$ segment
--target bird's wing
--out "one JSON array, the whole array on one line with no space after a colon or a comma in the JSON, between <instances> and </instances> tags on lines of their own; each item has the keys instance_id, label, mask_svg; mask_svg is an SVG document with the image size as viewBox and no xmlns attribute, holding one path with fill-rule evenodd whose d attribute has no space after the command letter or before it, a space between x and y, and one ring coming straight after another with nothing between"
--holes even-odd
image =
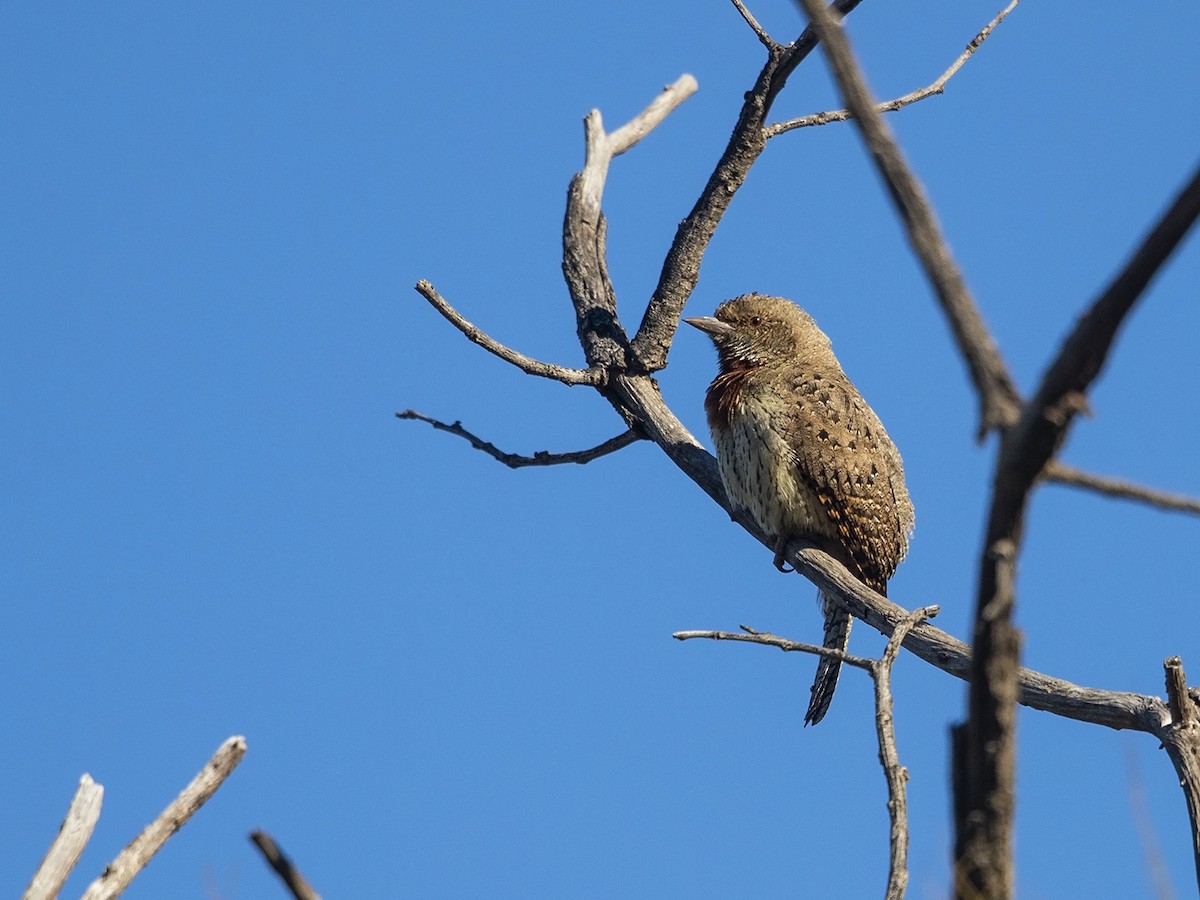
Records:
<instances>
[{"instance_id":1,"label":"bird's wing","mask_svg":"<svg viewBox=\"0 0 1200 900\"><path fill-rule=\"evenodd\" d=\"M876 415L845 377L831 378L805 372L794 379L780 426L788 433L804 435L801 440L789 442L800 477L816 495L844 552L839 556L868 585L881 594L907 549L908 532L911 528L911 510L899 455Z\"/></svg>"}]
</instances>

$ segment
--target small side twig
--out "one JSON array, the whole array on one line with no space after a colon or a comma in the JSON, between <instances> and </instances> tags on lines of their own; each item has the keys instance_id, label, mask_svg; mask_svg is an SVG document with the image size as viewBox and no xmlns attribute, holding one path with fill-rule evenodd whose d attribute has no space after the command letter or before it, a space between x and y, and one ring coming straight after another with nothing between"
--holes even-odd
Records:
<instances>
[{"instance_id":1,"label":"small side twig","mask_svg":"<svg viewBox=\"0 0 1200 900\"><path fill-rule=\"evenodd\" d=\"M593 369L576 369L543 362L524 355L495 340L464 317L440 295L428 280L419 280L415 288L440 314L471 341L493 354L529 374L558 381L569 386L580 385L599 385L603 379L603 373Z\"/></svg>"},{"instance_id":2,"label":"small side twig","mask_svg":"<svg viewBox=\"0 0 1200 900\"><path fill-rule=\"evenodd\" d=\"M483 452L512 469L536 466L549 466L572 463L584 464L624 448L641 439L640 435L631 429L590 449L557 454L539 450L529 457L505 452L462 427L461 422L446 423L413 410L409 409L395 414L397 419L422 421L441 431L461 437L469 442L472 447Z\"/></svg>"},{"instance_id":3,"label":"small side twig","mask_svg":"<svg viewBox=\"0 0 1200 900\"><path fill-rule=\"evenodd\" d=\"M246 739L240 735L226 740L188 786L108 865L103 873L85 891L81 900L110 900L120 895L160 849L218 789L241 761L247 750Z\"/></svg>"},{"instance_id":4,"label":"small side twig","mask_svg":"<svg viewBox=\"0 0 1200 900\"><path fill-rule=\"evenodd\" d=\"M57 897L92 835L100 814L104 789L85 773L82 777L59 832L23 895L23 900L52 900Z\"/></svg>"},{"instance_id":5,"label":"small side twig","mask_svg":"<svg viewBox=\"0 0 1200 900\"><path fill-rule=\"evenodd\" d=\"M946 85L957 73L994 30L1018 4L1020 0L1013 1L1004 9L975 36L955 61L931 84L889 101L879 103L873 108L880 113L892 112L935 95L943 93ZM818 113L770 125L764 128L768 137L773 137L796 129L844 121L854 116L848 108Z\"/></svg>"},{"instance_id":6,"label":"small side twig","mask_svg":"<svg viewBox=\"0 0 1200 900\"><path fill-rule=\"evenodd\" d=\"M256 830L249 835L249 839L256 846L272 869L277 873L295 900L321 900L320 896L311 886L295 866L291 860L278 846L271 836L264 831Z\"/></svg>"},{"instance_id":7,"label":"small side twig","mask_svg":"<svg viewBox=\"0 0 1200 900\"><path fill-rule=\"evenodd\" d=\"M1140 502L1163 509L1188 513L1200 514L1200 499L1146 487L1127 480L1093 474L1051 459L1042 470L1041 477L1044 481L1085 488L1112 497Z\"/></svg>"},{"instance_id":8,"label":"small side twig","mask_svg":"<svg viewBox=\"0 0 1200 900\"><path fill-rule=\"evenodd\" d=\"M1016 421L1020 408L1020 397L1011 376L954 259L923 188L903 156L900 147L880 114L873 109L876 105L838 19L821 0L798 0L820 39L847 108L853 113L853 120L876 167L887 186L913 248L937 296L978 393L980 408L978 436L981 440L991 429L1004 427Z\"/></svg>"},{"instance_id":9,"label":"small side twig","mask_svg":"<svg viewBox=\"0 0 1200 900\"><path fill-rule=\"evenodd\" d=\"M874 680L877 734L880 760L888 787L888 806L890 821L890 850L889 875L885 897L889 900L899 900L904 896L908 880L907 858L908 850L908 827L906 793L907 771L900 761L896 743L890 675L902 643L913 628L923 621L937 615L940 609L934 605L916 609L897 625L886 646L883 656L872 664L870 671Z\"/></svg>"},{"instance_id":10,"label":"small side twig","mask_svg":"<svg viewBox=\"0 0 1200 900\"><path fill-rule=\"evenodd\" d=\"M746 23L753 31L763 45L770 50L777 49L779 45L765 30L741 0L732 0L733 4Z\"/></svg>"}]
</instances>

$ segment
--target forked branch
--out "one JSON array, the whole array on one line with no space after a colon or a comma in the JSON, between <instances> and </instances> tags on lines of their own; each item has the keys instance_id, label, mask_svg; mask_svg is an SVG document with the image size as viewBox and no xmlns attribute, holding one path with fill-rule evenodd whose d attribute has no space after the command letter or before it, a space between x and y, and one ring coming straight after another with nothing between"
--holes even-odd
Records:
<instances>
[{"instance_id":1,"label":"forked branch","mask_svg":"<svg viewBox=\"0 0 1200 900\"><path fill-rule=\"evenodd\" d=\"M946 315L981 401L978 437L1015 421L1020 407L1020 398L1007 368L941 232L930 203L882 117L858 67L838 19L818 0L799 0L820 39L844 101L864 139L864 143L889 190L914 251L920 261Z\"/></svg>"},{"instance_id":2,"label":"forked branch","mask_svg":"<svg viewBox=\"0 0 1200 900\"><path fill-rule=\"evenodd\" d=\"M959 56L937 79L928 85L892 100L876 104L875 111L879 113L892 112L935 95L943 94L946 85L970 58L994 30L1018 4L1020 0L1013 1L1004 9L976 35ZM800 128L818 126L848 120L854 116L848 108L822 112L766 126L767 137L773 137Z\"/></svg>"}]
</instances>

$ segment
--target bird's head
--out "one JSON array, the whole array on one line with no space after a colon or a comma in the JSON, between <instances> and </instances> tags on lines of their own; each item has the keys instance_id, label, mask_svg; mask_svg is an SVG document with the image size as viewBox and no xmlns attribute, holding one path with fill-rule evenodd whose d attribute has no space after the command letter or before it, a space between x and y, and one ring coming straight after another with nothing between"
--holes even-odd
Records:
<instances>
[{"instance_id":1,"label":"bird's head","mask_svg":"<svg viewBox=\"0 0 1200 900\"><path fill-rule=\"evenodd\" d=\"M711 317L689 318L682 320L708 334L718 349L722 370L793 362L806 357L826 358L832 355L830 342L810 316L794 303L783 298L756 294L748 294L723 302Z\"/></svg>"}]
</instances>

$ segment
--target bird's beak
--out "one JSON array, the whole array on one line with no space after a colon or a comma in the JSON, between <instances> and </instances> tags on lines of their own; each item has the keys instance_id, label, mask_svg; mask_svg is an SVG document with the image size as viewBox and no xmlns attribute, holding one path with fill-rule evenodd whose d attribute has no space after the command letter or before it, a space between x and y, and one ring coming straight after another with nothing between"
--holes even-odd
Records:
<instances>
[{"instance_id":1,"label":"bird's beak","mask_svg":"<svg viewBox=\"0 0 1200 900\"><path fill-rule=\"evenodd\" d=\"M706 333L714 339L729 337L734 331L733 327L727 323L713 317L694 317L682 319L684 322Z\"/></svg>"}]
</instances>

